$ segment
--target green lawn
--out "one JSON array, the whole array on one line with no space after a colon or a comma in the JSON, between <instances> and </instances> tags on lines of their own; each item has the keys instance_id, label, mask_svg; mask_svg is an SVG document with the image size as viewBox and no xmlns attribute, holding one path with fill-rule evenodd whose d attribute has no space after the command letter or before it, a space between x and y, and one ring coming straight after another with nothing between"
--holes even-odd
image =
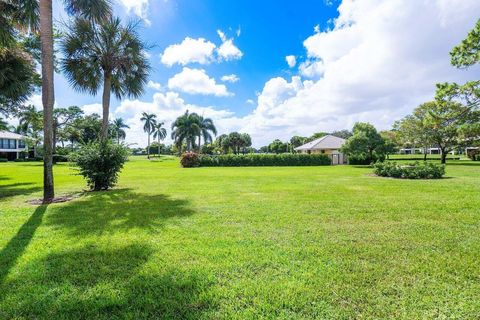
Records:
<instances>
[{"instance_id":1,"label":"green lawn","mask_svg":"<svg viewBox=\"0 0 480 320\"><path fill-rule=\"evenodd\" d=\"M142 318L245 319L480 319L480 163L457 161L447 165L447 179L429 181L397 180L370 176L370 168L349 166L305 167L218 168L181 169L177 160L170 158L150 162L136 157L126 165L117 187L113 191L81 194L74 201L46 206L29 205L25 201L41 197L42 166L38 163L0 163L0 319L138 319ZM84 183L67 164L59 164L54 168L57 194L81 193Z\"/></svg>"}]
</instances>

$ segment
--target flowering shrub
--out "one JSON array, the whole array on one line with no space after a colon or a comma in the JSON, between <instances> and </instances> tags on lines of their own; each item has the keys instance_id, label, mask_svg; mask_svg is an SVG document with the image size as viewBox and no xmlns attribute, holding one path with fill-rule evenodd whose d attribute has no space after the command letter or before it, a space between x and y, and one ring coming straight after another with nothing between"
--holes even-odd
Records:
<instances>
[{"instance_id":1,"label":"flowering shrub","mask_svg":"<svg viewBox=\"0 0 480 320\"><path fill-rule=\"evenodd\" d=\"M181 155L181 163L182 167L186 168L199 167L200 165L200 158L198 154L193 152L187 152Z\"/></svg>"},{"instance_id":2,"label":"flowering shrub","mask_svg":"<svg viewBox=\"0 0 480 320\"><path fill-rule=\"evenodd\" d=\"M444 165L438 165L433 163L425 162L417 162L410 164L398 164L395 162L387 162L378 162L374 164L374 173L379 176L388 177L408 179L440 179L445 173L445 169Z\"/></svg>"}]
</instances>

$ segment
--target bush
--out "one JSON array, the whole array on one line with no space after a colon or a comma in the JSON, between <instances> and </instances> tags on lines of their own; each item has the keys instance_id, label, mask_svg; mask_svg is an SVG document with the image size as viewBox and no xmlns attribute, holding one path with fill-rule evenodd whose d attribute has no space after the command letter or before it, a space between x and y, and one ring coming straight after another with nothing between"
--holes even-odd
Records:
<instances>
[{"instance_id":1,"label":"bush","mask_svg":"<svg viewBox=\"0 0 480 320\"><path fill-rule=\"evenodd\" d=\"M13 161L16 162L25 162L25 159L23 158L17 158Z\"/></svg>"},{"instance_id":2,"label":"bush","mask_svg":"<svg viewBox=\"0 0 480 320\"><path fill-rule=\"evenodd\" d=\"M8 159L6 158L0 158L0 162L8 162Z\"/></svg>"},{"instance_id":3,"label":"bush","mask_svg":"<svg viewBox=\"0 0 480 320\"><path fill-rule=\"evenodd\" d=\"M104 142L92 142L84 145L76 152L71 154L70 160L77 166L79 167L80 174L86 179L89 186L93 191L105 190L115 185L117 181L119 173L128 157L128 149L122 145L115 144L110 141Z\"/></svg>"},{"instance_id":4,"label":"bush","mask_svg":"<svg viewBox=\"0 0 480 320\"><path fill-rule=\"evenodd\" d=\"M211 156L205 155L200 158L200 166L211 167L215 166L226 167L255 166L309 166L330 165L332 160L327 155L321 154L315 154L311 155L307 154L255 154L237 155L227 154L229 155Z\"/></svg>"},{"instance_id":5,"label":"bush","mask_svg":"<svg viewBox=\"0 0 480 320\"><path fill-rule=\"evenodd\" d=\"M54 164L60 162L68 162L68 156L64 155L56 154L52 156L54 157L53 158L52 160Z\"/></svg>"},{"instance_id":6,"label":"bush","mask_svg":"<svg viewBox=\"0 0 480 320\"><path fill-rule=\"evenodd\" d=\"M199 167L200 165L200 158L198 154L193 152L188 152L181 155L181 163L182 167L186 168Z\"/></svg>"},{"instance_id":7,"label":"bush","mask_svg":"<svg viewBox=\"0 0 480 320\"><path fill-rule=\"evenodd\" d=\"M445 173L445 169L444 165L438 165L433 163L425 162L417 162L410 164L398 164L395 162L378 162L374 164L374 173L379 176L396 178L409 179L440 179Z\"/></svg>"},{"instance_id":8,"label":"bush","mask_svg":"<svg viewBox=\"0 0 480 320\"><path fill-rule=\"evenodd\" d=\"M373 159L367 156L357 155L351 155L349 156L348 157L348 164L353 165L370 165L378 161L384 161L384 157L380 158L374 155Z\"/></svg>"}]
</instances>

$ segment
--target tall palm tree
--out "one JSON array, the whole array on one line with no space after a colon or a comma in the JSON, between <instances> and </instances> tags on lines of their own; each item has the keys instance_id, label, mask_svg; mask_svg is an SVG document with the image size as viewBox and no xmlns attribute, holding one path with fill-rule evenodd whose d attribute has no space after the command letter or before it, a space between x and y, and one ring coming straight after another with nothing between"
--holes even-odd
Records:
<instances>
[{"instance_id":1,"label":"tall palm tree","mask_svg":"<svg viewBox=\"0 0 480 320\"><path fill-rule=\"evenodd\" d=\"M187 151L191 151L195 146L195 142L196 138L201 134L201 129L200 125L199 116L195 113L191 113L187 110L184 115L177 118L172 124L172 138L175 142L177 147L181 150L182 145L185 141Z\"/></svg>"},{"instance_id":2,"label":"tall palm tree","mask_svg":"<svg viewBox=\"0 0 480 320\"><path fill-rule=\"evenodd\" d=\"M33 105L29 105L23 110L18 114L19 122L19 124L26 134L29 130L37 132L41 130L42 124L42 112L36 110L34 106Z\"/></svg>"},{"instance_id":3,"label":"tall palm tree","mask_svg":"<svg viewBox=\"0 0 480 320\"><path fill-rule=\"evenodd\" d=\"M210 132L214 134L216 137L217 131L215 125L213 124L213 120L209 118L205 118L202 116L198 116L198 118L200 129L198 148L200 152L201 146L201 138L203 137L204 143L208 143L213 141L212 134L211 136Z\"/></svg>"},{"instance_id":4,"label":"tall palm tree","mask_svg":"<svg viewBox=\"0 0 480 320\"><path fill-rule=\"evenodd\" d=\"M124 129L129 129L130 127L124 122L123 118L116 118L112 123L113 130L117 140L117 144L120 144L120 139L125 139L126 135L126 133Z\"/></svg>"},{"instance_id":5,"label":"tall palm tree","mask_svg":"<svg viewBox=\"0 0 480 320\"><path fill-rule=\"evenodd\" d=\"M133 22L123 26L119 18L112 17L96 24L86 19L80 18L76 19L64 39L61 47L64 57L62 61L62 69L65 73L67 78L74 89L81 92L87 92L94 95L103 87L102 102L103 111L102 130L101 137L105 141L108 137L110 98L112 92L119 100L126 96L132 98L138 97L143 93L147 80L150 65L145 54L147 46L139 37L136 31L138 24Z\"/></svg>"},{"instance_id":6,"label":"tall palm tree","mask_svg":"<svg viewBox=\"0 0 480 320\"><path fill-rule=\"evenodd\" d=\"M140 120L145 122L144 123L144 128L143 126L144 131L148 134L147 153L147 158L150 159L150 137L153 132L154 132L156 124L156 115L154 114L149 114L145 112L143 112Z\"/></svg>"},{"instance_id":7,"label":"tall palm tree","mask_svg":"<svg viewBox=\"0 0 480 320\"><path fill-rule=\"evenodd\" d=\"M46 203L50 202L54 197L53 162L53 117L54 95L54 63L52 5L52 0L12 0L7 3L14 6L15 13L10 15L19 28L27 28L34 31L39 31L41 46L42 91L44 142L44 188L43 201ZM82 17L91 21L99 21L111 15L111 11L110 0L64 0L65 8L69 15Z\"/></svg>"},{"instance_id":8,"label":"tall palm tree","mask_svg":"<svg viewBox=\"0 0 480 320\"><path fill-rule=\"evenodd\" d=\"M166 130L163 126L164 126L164 122L159 122L154 125L154 133L153 137L154 139L156 138L158 142L158 155L160 158L160 141L165 139L167 135L167 131Z\"/></svg>"}]
</instances>

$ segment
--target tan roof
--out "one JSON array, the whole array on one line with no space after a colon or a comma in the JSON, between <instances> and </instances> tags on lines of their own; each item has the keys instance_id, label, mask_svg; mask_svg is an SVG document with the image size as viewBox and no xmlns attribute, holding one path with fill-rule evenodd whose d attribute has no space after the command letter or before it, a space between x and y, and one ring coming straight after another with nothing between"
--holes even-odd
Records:
<instances>
[{"instance_id":1,"label":"tan roof","mask_svg":"<svg viewBox=\"0 0 480 320\"><path fill-rule=\"evenodd\" d=\"M14 139L21 140L26 139L26 137L22 135L15 133L0 130L0 138L7 139Z\"/></svg>"},{"instance_id":2,"label":"tan roof","mask_svg":"<svg viewBox=\"0 0 480 320\"><path fill-rule=\"evenodd\" d=\"M331 149L339 149L342 147L346 140L332 135L327 135L307 143L294 149L294 150L298 151L303 150L308 150Z\"/></svg>"}]
</instances>

